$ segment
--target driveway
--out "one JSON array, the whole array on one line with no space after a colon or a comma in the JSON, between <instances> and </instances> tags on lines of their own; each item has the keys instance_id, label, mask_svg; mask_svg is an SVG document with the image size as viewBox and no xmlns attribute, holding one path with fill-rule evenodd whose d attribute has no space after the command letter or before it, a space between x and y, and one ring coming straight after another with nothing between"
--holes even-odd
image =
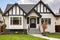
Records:
<instances>
[{"instance_id":1,"label":"driveway","mask_svg":"<svg viewBox=\"0 0 60 40\"><path fill-rule=\"evenodd\" d=\"M56 38L52 38L44 36L43 36L40 34L30 34L30 35L38 37L47 39L52 40L60 40L60 39Z\"/></svg>"}]
</instances>

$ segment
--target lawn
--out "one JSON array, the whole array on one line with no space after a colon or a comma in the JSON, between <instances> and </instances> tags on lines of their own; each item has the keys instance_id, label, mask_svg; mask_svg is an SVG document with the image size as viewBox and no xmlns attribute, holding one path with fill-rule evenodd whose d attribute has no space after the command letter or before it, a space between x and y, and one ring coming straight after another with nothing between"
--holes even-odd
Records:
<instances>
[{"instance_id":1,"label":"lawn","mask_svg":"<svg viewBox=\"0 0 60 40\"><path fill-rule=\"evenodd\" d=\"M60 34L51 33L47 33L46 36L56 38L60 38Z\"/></svg>"},{"instance_id":2,"label":"lawn","mask_svg":"<svg viewBox=\"0 0 60 40\"><path fill-rule=\"evenodd\" d=\"M3 35L0 35L0 40L47 40L47 39L35 37L30 35L22 34L7 34Z\"/></svg>"}]
</instances>

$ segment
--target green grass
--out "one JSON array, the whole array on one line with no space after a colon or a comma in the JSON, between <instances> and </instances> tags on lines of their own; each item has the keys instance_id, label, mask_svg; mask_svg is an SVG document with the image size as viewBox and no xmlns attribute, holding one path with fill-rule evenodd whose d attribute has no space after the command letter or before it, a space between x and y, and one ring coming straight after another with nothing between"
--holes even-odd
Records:
<instances>
[{"instance_id":1,"label":"green grass","mask_svg":"<svg viewBox=\"0 0 60 40\"><path fill-rule=\"evenodd\" d=\"M47 39L35 37L30 35L22 34L7 34L3 35L0 35L0 40L47 40Z\"/></svg>"},{"instance_id":2,"label":"green grass","mask_svg":"<svg viewBox=\"0 0 60 40\"><path fill-rule=\"evenodd\" d=\"M51 33L47 33L46 36L56 38L60 38L60 34Z\"/></svg>"}]
</instances>

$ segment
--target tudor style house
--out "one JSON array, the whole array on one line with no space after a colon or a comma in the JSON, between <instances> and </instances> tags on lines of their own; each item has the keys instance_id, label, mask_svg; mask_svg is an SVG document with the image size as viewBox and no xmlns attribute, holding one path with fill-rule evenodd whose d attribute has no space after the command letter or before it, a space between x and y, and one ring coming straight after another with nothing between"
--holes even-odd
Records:
<instances>
[{"instance_id":1,"label":"tudor style house","mask_svg":"<svg viewBox=\"0 0 60 40\"><path fill-rule=\"evenodd\" d=\"M42 1L40 1L36 4L17 4L19 3L12 4L8 4L3 15L5 18L5 23L7 24L6 31L9 32L18 32L16 31L20 32L31 33L39 34L37 33L42 33L43 32L42 27L42 25L44 22L47 23L47 27L48 26L46 30L46 32L55 33L55 16L56 16L52 10L51 10L49 6Z\"/></svg>"}]
</instances>

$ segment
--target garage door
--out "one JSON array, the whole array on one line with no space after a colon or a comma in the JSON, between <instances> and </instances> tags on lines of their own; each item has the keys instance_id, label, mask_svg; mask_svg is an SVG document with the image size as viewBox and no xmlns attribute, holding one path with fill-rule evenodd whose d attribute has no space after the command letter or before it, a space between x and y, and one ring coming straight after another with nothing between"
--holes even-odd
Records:
<instances>
[{"instance_id":1,"label":"garage door","mask_svg":"<svg viewBox=\"0 0 60 40\"><path fill-rule=\"evenodd\" d=\"M59 32L60 34L60 25L56 25L55 28L56 32Z\"/></svg>"}]
</instances>

